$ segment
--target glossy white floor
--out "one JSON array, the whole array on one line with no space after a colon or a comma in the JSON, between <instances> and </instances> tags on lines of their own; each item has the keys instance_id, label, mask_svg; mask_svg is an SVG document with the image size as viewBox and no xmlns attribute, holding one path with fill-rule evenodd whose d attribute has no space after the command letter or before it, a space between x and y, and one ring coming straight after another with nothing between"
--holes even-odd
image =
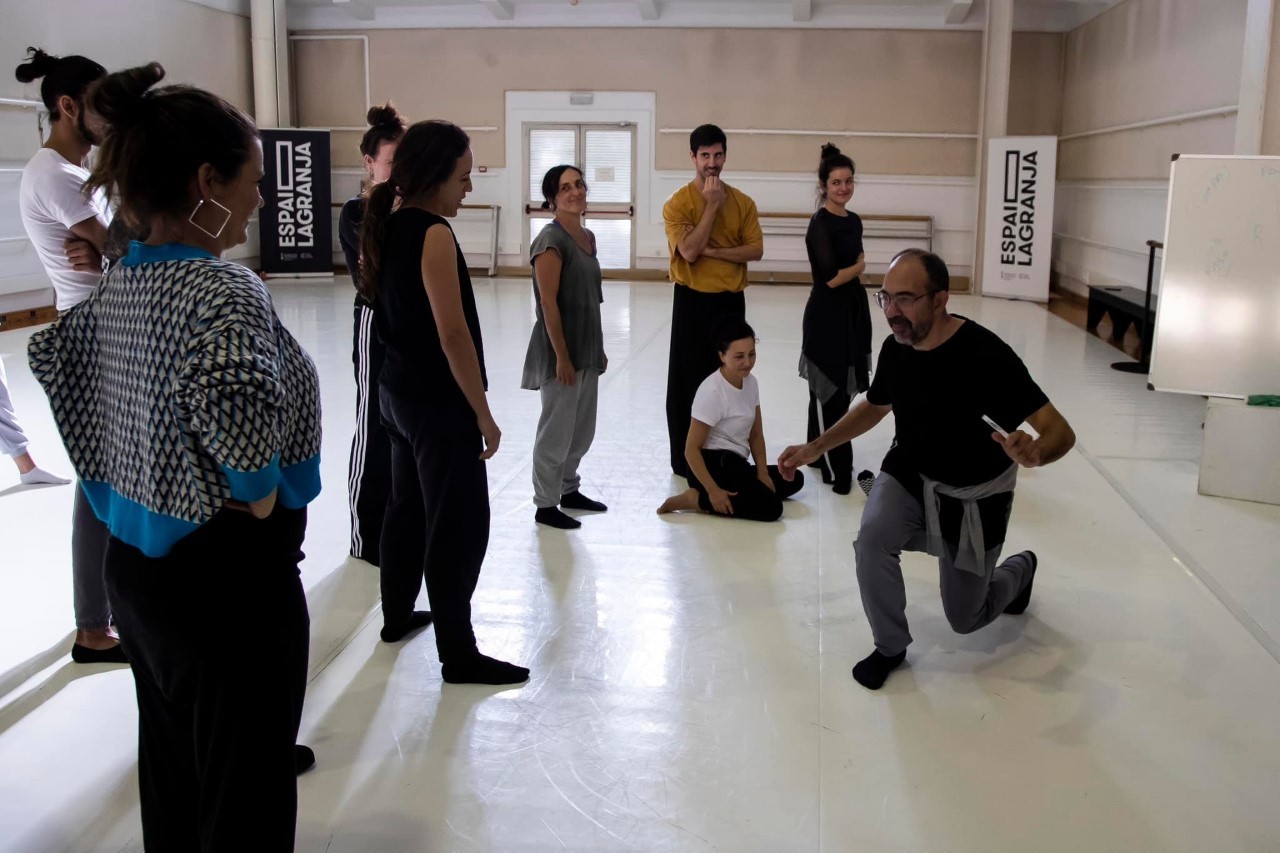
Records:
<instances>
[{"instance_id":1,"label":"glossy white floor","mask_svg":"<svg viewBox=\"0 0 1280 853\"><path fill-rule=\"evenodd\" d=\"M569 534L533 525L528 460L539 401L517 383L532 313L527 281L477 282L495 410L505 438L489 472L495 521L489 555L474 604L483 649L533 667L532 681L516 690L442 686L430 631L397 648L377 642L377 572L346 555L345 465L352 418L349 284L274 286L279 311L319 363L325 392L325 491L312 510L304 572L313 614L313 675L301 739L317 748L319 767L300 780L299 851L536 850L1274 850L1280 835L1279 665L1268 651L1280 636L1280 508L1196 496L1202 400L1145 392L1142 379L1106 369L1118 353L1034 305L960 297L953 306L1005 336L1079 432L1080 450L1053 467L1022 475L1010 546L1035 548L1042 562L1030 611L964 638L951 633L940 610L935 565L918 554L905 558L914 635L909 664L877 694L855 685L848 667L871 647L855 584L850 546L864 502L810 483L776 525L652 513L676 484L667 471L663 405L671 293L665 284L607 284L605 308L611 367L602 384L599 437L584 466L585 488L612 507ZM78 667L68 661L70 488L16 490L13 469L0 466L3 569L0 574L0 850L140 850L134 756L135 714L128 671ZM805 388L795 375L804 289L755 287L748 293L749 315L760 335L759 367L770 452L803 437ZM24 365L25 331L0 334L13 389L43 465L68 470L46 408ZM892 434L888 423L856 445L857 464L875 468ZM228 613L225 623L192 630L253 630Z\"/></svg>"}]
</instances>

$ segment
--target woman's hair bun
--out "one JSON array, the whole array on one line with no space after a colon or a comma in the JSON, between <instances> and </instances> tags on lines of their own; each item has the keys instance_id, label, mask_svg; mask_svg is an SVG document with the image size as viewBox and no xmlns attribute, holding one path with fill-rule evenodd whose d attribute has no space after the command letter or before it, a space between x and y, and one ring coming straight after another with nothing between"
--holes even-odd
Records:
<instances>
[{"instance_id":1,"label":"woman's hair bun","mask_svg":"<svg viewBox=\"0 0 1280 853\"><path fill-rule=\"evenodd\" d=\"M383 104L371 107L367 114L367 122L371 127L392 132L397 132L406 128L407 124L405 120L389 101Z\"/></svg>"},{"instance_id":2,"label":"woman's hair bun","mask_svg":"<svg viewBox=\"0 0 1280 853\"><path fill-rule=\"evenodd\" d=\"M165 70L157 61L107 75L94 85L88 96L90 107L110 124L132 123L148 105L150 89L165 77Z\"/></svg>"},{"instance_id":3,"label":"woman's hair bun","mask_svg":"<svg viewBox=\"0 0 1280 853\"><path fill-rule=\"evenodd\" d=\"M821 148L820 157L824 160L841 155L842 153L838 147L831 143L824 143Z\"/></svg>"},{"instance_id":4,"label":"woman's hair bun","mask_svg":"<svg viewBox=\"0 0 1280 853\"><path fill-rule=\"evenodd\" d=\"M20 82L25 84L30 83L45 76L51 72L58 62L58 58L50 55L40 48L28 47L27 51L29 59L15 68L15 78Z\"/></svg>"}]
</instances>

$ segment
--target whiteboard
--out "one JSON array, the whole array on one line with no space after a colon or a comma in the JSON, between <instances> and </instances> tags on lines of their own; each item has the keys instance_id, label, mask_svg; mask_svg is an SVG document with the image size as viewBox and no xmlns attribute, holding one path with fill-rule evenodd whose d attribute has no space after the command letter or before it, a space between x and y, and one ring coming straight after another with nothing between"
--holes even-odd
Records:
<instances>
[{"instance_id":1,"label":"whiteboard","mask_svg":"<svg viewBox=\"0 0 1280 853\"><path fill-rule=\"evenodd\" d=\"M1149 381L1156 390L1228 397L1280 392L1280 158L1183 155L1173 160L1164 244L1163 266Z\"/></svg>"}]
</instances>

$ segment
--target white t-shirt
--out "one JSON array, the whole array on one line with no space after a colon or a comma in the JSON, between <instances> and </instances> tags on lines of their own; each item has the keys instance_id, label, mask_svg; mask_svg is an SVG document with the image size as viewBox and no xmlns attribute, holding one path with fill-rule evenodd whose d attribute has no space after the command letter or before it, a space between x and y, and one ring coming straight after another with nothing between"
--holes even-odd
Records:
<instances>
[{"instance_id":1,"label":"white t-shirt","mask_svg":"<svg viewBox=\"0 0 1280 853\"><path fill-rule=\"evenodd\" d=\"M75 306L88 297L101 278L99 272L76 272L65 255L64 242L74 236L71 226L96 216L105 227L110 222L111 212L104 193L100 191L86 200L81 189L89 176L88 170L70 162L51 148L41 148L31 159L23 170L20 187L20 210L25 229L55 290L57 310L63 311Z\"/></svg>"},{"instance_id":2,"label":"white t-shirt","mask_svg":"<svg viewBox=\"0 0 1280 853\"><path fill-rule=\"evenodd\" d=\"M720 370L716 370L701 383L695 395L692 406L692 418L709 425L711 429L703 449L732 451L746 459L750 456L749 438L759 403L759 393L757 380L752 374L745 377L742 389L735 388L723 375Z\"/></svg>"}]
</instances>

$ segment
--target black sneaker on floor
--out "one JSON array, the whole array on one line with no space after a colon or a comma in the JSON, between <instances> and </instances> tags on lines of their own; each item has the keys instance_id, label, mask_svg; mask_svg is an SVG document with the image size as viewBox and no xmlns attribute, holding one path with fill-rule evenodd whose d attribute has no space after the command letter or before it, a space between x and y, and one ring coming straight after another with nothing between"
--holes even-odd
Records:
<instances>
[{"instance_id":1,"label":"black sneaker on floor","mask_svg":"<svg viewBox=\"0 0 1280 853\"><path fill-rule=\"evenodd\" d=\"M78 644L74 644L71 655L74 662L80 664L125 664L129 663L122 646L118 644L107 649L97 650Z\"/></svg>"}]
</instances>

